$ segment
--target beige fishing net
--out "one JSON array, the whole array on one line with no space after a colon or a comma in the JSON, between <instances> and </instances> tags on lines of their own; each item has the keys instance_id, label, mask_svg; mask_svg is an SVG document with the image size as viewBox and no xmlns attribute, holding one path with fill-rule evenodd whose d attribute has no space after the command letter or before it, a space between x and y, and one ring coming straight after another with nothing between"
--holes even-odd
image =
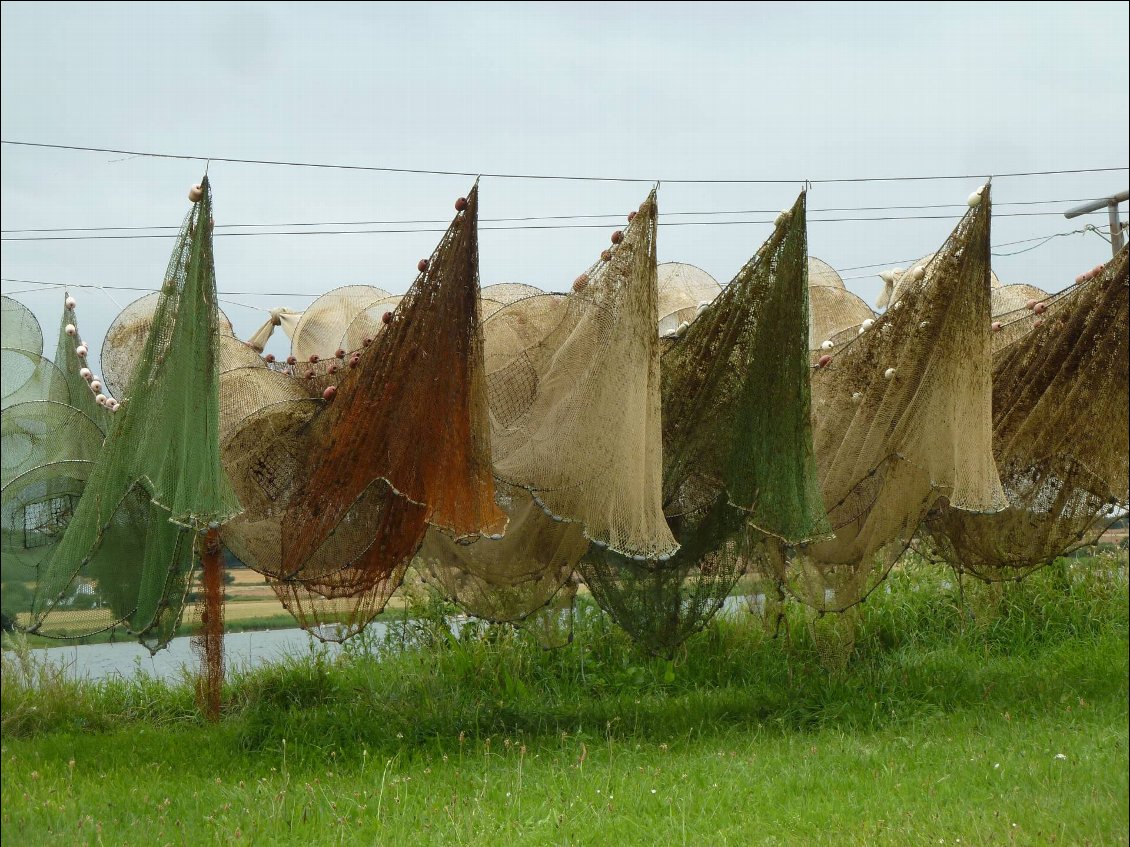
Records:
<instances>
[{"instance_id":1,"label":"beige fishing net","mask_svg":"<svg viewBox=\"0 0 1130 847\"><path fill-rule=\"evenodd\" d=\"M809 347L813 350L820 349L823 344L830 340L834 342L836 337L848 330L855 330L866 320L875 318L875 314L863 299L842 287L823 285L810 285L809 290L810 309L809 338Z\"/></svg>"},{"instance_id":2,"label":"beige fishing net","mask_svg":"<svg viewBox=\"0 0 1130 847\"><path fill-rule=\"evenodd\" d=\"M296 324L291 340L291 353L300 361L307 361L312 354L326 359L334 355L353 320L372 304L391 296L389 292L370 285L349 285L332 290L318 297L301 315Z\"/></svg>"},{"instance_id":3,"label":"beige fishing net","mask_svg":"<svg viewBox=\"0 0 1130 847\"><path fill-rule=\"evenodd\" d=\"M846 288L843 280L839 273L820 258L813 256L808 256L808 283L811 288L824 287Z\"/></svg>"},{"instance_id":4,"label":"beige fishing net","mask_svg":"<svg viewBox=\"0 0 1130 847\"><path fill-rule=\"evenodd\" d=\"M927 263L910 268L898 300L871 326L846 343L813 354L812 394L816 453L824 499L836 538L799 548L787 566L778 561L778 573L796 596L819 610L843 610L860 601L878 583L909 542L933 501L944 495L955 508L975 512L996 512L1007 504L992 454L990 327L990 205L987 185L979 202L963 218L944 245Z\"/></svg>"},{"instance_id":5,"label":"beige fishing net","mask_svg":"<svg viewBox=\"0 0 1130 847\"><path fill-rule=\"evenodd\" d=\"M1102 274L1041 302L1039 310L1024 310L1002 333L1019 326L1020 335L995 352L993 374L993 430L995 455L1010 507L993 515L972 514L941 505L928 519L929 536L938 550L956 569L990 581L1020 577L1075 548L1094 542L1112 519L1126 512L1128 499L1130 377L1128 373L1128 262L1125 248L1103 268Z\"/></svg>"},{"instance_id":6,"label":"beige fishing net","mask_svg":"<svg viewBox=\"0 0 1130 847\"><path fill-rule=\"evenodd\" d=\"M657 265L659 330L661 336L675 334L684 322L689 324L721 292L721 286L711 275L696 266L684 263L670 262Z\"/></svg>"},{"instance_id":7,"label":"beige fishing net","mask_svg":"<svg viewBox=\"0 0 1130 847\"><path fill-rule=\"evenodd\" d=\"M539 288L524 283L496 283L482 288L481 297L485 300L491 300L506 305L528 297L546 293Z\"/></svg>"},{"instance_id":8,"label":"beige fishing net","mask_svg":"<svg viewBox=\"0 0 1130 847\"><path fill-rule=\"evenodd\" d=\"M623 232L617 231L600 261L574 283L573 294L565 299L564 315L551 332L509 364L489 375L495 472L502 481L531 490L537 503L550 515L582 524L587 537L620 552L652 558L671 554L678 547L663 517L661 502L661 450L655 242L657 208L653 191Z\"/></svg>"},{"instance_id":9,"label":"beige fishing net","mask_svg":"<svg viewBox=\"0 0 1130 847\"><path fill-rule=\"evenodd\" d=\"M1041 289L1027 284L1012 284L993 289L991 295L991 305L993 317L1003 316L1008 313L1026 308L1030 301L1042 301L1048 298L1049 294Z\"/></svg>"}]
</instances>

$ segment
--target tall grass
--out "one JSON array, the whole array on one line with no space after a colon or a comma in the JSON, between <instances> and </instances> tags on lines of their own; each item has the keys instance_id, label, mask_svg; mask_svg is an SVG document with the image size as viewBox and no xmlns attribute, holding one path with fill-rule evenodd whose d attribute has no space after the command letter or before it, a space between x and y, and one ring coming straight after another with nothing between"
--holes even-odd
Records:
<instances>
[{"instance_id":1,"label":"tall grass","mask_svg":"<svg viewBox=\"0 0 1130 847\"><path fill-rule=\"evenodd\" d=\"M470 621L453 634L447 619L454 610L434 597L391 625L381 641L363 633L335 656L317 646L307 655L232 675L224 688L225 720L237 743L247 750L280 749L288 739L293 756L339 749L459 751L467 743L496 736L691 737L738 725L774 732L821 728L874 729L969 707L1022 712L1062 698L1126 697L1128 596L1125 555L1061 561L1019 583L985 587L911 559L852 616L850 634L841 628L843 662L830 658L826 624L795 604L786 604L784 624L774 637L754 614L729 612L714 621L671 659L648 657L594 605L580 603L572 643L547 652L523 629ZM4 654L0 728L7 739L60 731L101 732L141 724L169 726L198 724L190 679L168 684L147 676L81 682L19 649Z\"/></svg>"}]
</instances>

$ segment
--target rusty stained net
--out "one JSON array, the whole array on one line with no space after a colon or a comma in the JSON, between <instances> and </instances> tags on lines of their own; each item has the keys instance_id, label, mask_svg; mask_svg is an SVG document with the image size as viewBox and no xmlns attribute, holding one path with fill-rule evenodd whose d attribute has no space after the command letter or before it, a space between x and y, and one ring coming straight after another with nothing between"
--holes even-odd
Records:
<instances>
[{"instance_id":1,"label":"rusty stained net","mask_svg":"<svg viewBox=\"0 0 1130 847\"><path fill-rule=\"evenodd\" d=\"M317 362L294 362L264 375L239 368L225 375L225 385L248 394L271 379L271 389L245 402L224 398L234 407L255 407L225 438L225 461L248 505L245 515L224 529L224 542L246 563L268 576L281 600L303 625L330 639L349 636L385 607L430 525L461 539L503 532L506 517L494 503L479 307L476 188L457 204L458 214L408 292L382 320L383 329L362 348Z\"/></svg>"},{"instance_id":2,"label":"rusty stained net","mask_svg":"<svg viewBox=\"0 0 1130 847\"><path fill-rule=\"evenodd\" d=\"M872 323L836 336L830 348L814 350L812 385L815 451L824 499L835 538L802 546L773 565L777 576L795 596L819 611L842 611L859 602L879 583L908 544L932 504L944 495L954 508L972 512L999 512L1007 503L992 454L990 316L990 191L987 185L937 254L903 274L897 301Z\"/></svg>"},{"instance_id":3,"label":"rusty stained net","mask_svg":"<svg viewBox=\"0 0 1130 847\"><path fill-rule=\"evenodd\" d=\"M998 334L1012 340L995 352L993 374L993 448L1010 506L1002 512L982 515L962 511L941 505L928 519L929 536L938 552L959 571L990 581L1020 578L1068 551L1094 543L1108 524L1128 509L1128 444L1130 393L1128 371L1128 262L1125 247L1097 276L1027 309L1020 309Z\"/></svg>"}]
</instances>

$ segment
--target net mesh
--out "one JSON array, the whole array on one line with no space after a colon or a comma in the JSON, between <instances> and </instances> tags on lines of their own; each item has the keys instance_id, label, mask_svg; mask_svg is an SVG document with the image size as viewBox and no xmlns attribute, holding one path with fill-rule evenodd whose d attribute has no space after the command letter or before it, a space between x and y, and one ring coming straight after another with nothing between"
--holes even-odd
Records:
<instances>
[{"instance_id":1,"label":"net mesh","mask_svg":"<svg viewBox=\"0 0 1130 847\"><path fill-rule=\"evenodd\" d=\"M991 293L991 305L992 315L996 317L1025 308L1029 301L1043 301L1049 297L1048 293L1034 286L1023 284L1012 284L993 289Z\"/></svg>"},{"instance_id":2,"label":"net mesh","mask_svg":"<svg viewBox=\"0 0 1130 847\"><path fill-rule=\"evenodd\" d=\"M129 396L130 380L137 373L146 350L151 327L164 296L164 290L141 297L129 304L113 321L104 338L100 358L104 382L113 396L120 400ZM217 335L233 336L233 328L227 317L217 308ZM165 280L163 289L169 287L169 282L178 283L170 278Z\"/></svg>"},{"instance_id":3,"label":"net mesh","mask_svg":"<svg viewBox=\"0 0 1130 847\"><path fill-rule=\"evenodd\" d=\"M833 341L846 331L858 328L865 320L874 319L876 315L863 299L842 287L810 284L809 292L810 306L809 347L814 350L819 349L827 341ZM850 340L851 334L845 336Z\"/></svg>"},{"instance_id":4,"label":"net mesh","mask_svg":"<svg viewBox=\"0 0 1130 847\"><path fill-rule=\"evenodd\" d=\"M653 191L623 233L615 233L612 247L574 286L574 292L562 301L563 314L551 332L504 367L489 374L495 472L504 482L529 489L540 507L553 516L583 524L585 536L630 555L660 556L673 552L676 545L661 511L661 460L655 240L657 208Z\"/></svg>"},{"instance_id":5,"label":"net mesh","mask_svg":"<svg viewBox=\"0 0 1130 847\"><path fill-rule=\"evenodd\" d=\"M629 558L593 544L580 568L596 600L633 637L653 653L669 653L716 614L745 568L758 567L769 549L827 536L828 526L821 498L811 439L808 353L808 301L805 197L803 193L766 242L724 291L662 356L663 460L663 500L666 517L680 547L670 559Z\"/></svg>"},{"instance_id":6,"label":"net mesh","mask_svg":"<svg viewBox=\"0 0 1130 847\"><path fill-rule=\"evenodd\" d=\"M194 204L180 231L130 385L131 395L114 416L111 430L89 473L85 488L55 549L40 565L29 631L72 638L121 625L153 649L168 642L180 617L193 562L195 535L237 513L239 505L227 484L219 463L216 340L219 324L211 233L211 190L205 177L201 199Z\"/></svg>"},{"instance_id":7,"label":"net mesh","mask_svg":"<svg viewBox=\"0 0 1130 847\"><path fill-rule=\"evenodd\" d=\"M481 331L478 316L477 193L475 189L412 286L369 344L349 354L349 364L331 374L325 362L293 364L270 374L275 386L246 398L225 399L233 429L224 440L225 463L245 504L245 513L223 529L224 541L243 561L272 579L276 593L303 626L326 638L347 638L381 610L399 583L429 524L458 538L501 532L506 516L494 505ZM237 381L265 382L262 375L244 369L225 374L225 393L242 394ZM331 400L301 396L325 379L337 390ZM260 406L236 424L240 408Z\"/></svg>"},{"instance_id":8,"label":"net mesh","mask_svg":"<svg viewBox=\"0 0 1130 847\"><path fill-rule=\"evenodd\" d=\"M103 433L108 432L113 418L110 410L95 400L98 393L108 393L106 387L100 385L100 390L94 390L95 375L91 374L91 381L87 381L81 374L86 365L85 358L79 356L76 352L78 341L81 337L75 310L67 304L72 300L65 294L63 313L61 319L55 361L67 386L69 404L80 410L96 424ZM67 333L67 328L73 328L74 336Z\"/></svg>"},{"instance_id":9,"label":"net mesh","mask_svg":"<svg viewBox=\"0 0 1130 847\"><path fill-rule=\"evenodd\" d=\"M1012 325L1027 331L993 355L993 430L995 455L1010 506L997 514L979 515L943 507L931 514L928 524L931 538L954 568L990 581L1020 577L1075 548L1094 542L1112 518L1125 513L1128 504L1128 404L1128 261L1125 247L1098 276L1051 299L1039 313L1024 311Z\"/></svg>"},{"instance_id":10,"label":"net mesh","mask_svg":"<svg viewBox=\"0 0 1130 847\"><path fill-rule=\"evenodd\" d=\"M661 336L676 333L683 322L692 322L703 308L715 299L721 291L721 287L711 275L696 266L684 263L668 262L657 266L659 330Z\"/></svg>"},{"instance_id":11,"label":"net mesh","mask_svg":"<svg viewBox=\"0 0 1130 847\"><path fill-rule=\"evenodd\" d=\"M978 512L997 512L1007 504L992 454L990 326L990 205L987 185L979 203L964 216L939 252L907 274L897 301L865 331L828 352L815 351L812 384L815 447L824 499L836 538L807 545L773 565L795 596L819 610L842 611L863 599L902 553L933 501L945 495L956 509Z\"/></svg>"},{"instance_id":12,"label":"net mesh","mask_svg":"<svg viewBox=\"0 0 1130 847\"><path fill-rule=\"evenodd\" d=\"M299 317L291 337L291 353L300 361L307 361L312 354L324 358L331 357L340 346L352 322L372 305L392 296L389 292L373 286L363 285L351 285L332 290L318 297ZM359 344L346 349L359 349Z\"/></svg>"}]
</instances>

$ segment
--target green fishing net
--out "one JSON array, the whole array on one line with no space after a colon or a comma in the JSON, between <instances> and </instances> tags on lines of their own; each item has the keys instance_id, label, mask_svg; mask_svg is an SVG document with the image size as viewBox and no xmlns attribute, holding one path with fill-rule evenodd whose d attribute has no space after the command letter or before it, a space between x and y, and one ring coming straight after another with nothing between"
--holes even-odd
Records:
<instances>
[{"instance_id":1,"label":"green fishing net","mask_svg":"<svg viewBox=\"0 0 1130 847\"><path fill-rule=\"evenodd\" d=\"M769 238L711 305L706 308L662 356L663 460L663 504L667 521L680 547L671 558L625 557L594 544L581 563L581 572L595 599L630 635L654 653L669 653L719 610L744 569L757 567L768 548L807 541L828 535L812 447L809 398L807 250L805 198L803 193Z\"/></svg>"},{"instance_id":2,"label":"green fishing net","mask_svg":"<svg viewBox=\"0 0 1130 847\"><path fill-rule=\"evenodd\" d=\"M196 535L230 518L240 510L220 467L219 449L216 287L211 234L212 207L210 186L204 178L201 197L186 217L168 266L144 350L125 397L87 479L85 489L51 557L41 564L28 631L60 637L76 637L119 626L156 649L172 636L181 613L192 568Z\"/></svg>"}]
</instances>

